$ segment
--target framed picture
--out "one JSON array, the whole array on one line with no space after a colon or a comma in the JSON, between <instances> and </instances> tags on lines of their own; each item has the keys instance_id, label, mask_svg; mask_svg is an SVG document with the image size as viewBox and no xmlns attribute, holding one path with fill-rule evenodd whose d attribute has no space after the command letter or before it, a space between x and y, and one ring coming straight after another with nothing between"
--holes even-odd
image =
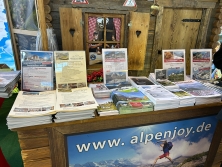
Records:
<instances>
[{"instance_id":1,"label":"framed picture","mask_svg":"<svg viewBox=\"0 0 222 167\"><path fill-rule=\"evenodd\" d=\"M104 49L102 50L103 62L103 69L104 83L107 84L113 84L126 82L128 79L128 68L127 53L127 49L125 48L122 48L118 49Z\"/></svg>"},{"instance_id":2,"label":"framed picture","mask_svg":"<svg viewBox=\"0 0 222 167\"><path fill-rule=\"evenodd\" d=\"M163 50L162 53L163 60L162 65L163 63L163 69L166 69L167 71L168 80L173 81L171 82L178 81L184 81L185 73L186 75L185 62L185 50L183 49L177 50Z\"/></svg>"},{"instance_id":3,"label":"framed picture","mask_svg":"<svg viewBox=\"0 0 222 167\"><path fill-rule=\"evenodd\" d=\"M86 32L86 49L88 70L89 69L101 68L103 60L102 59L102 51L104 48L113 49L121 48L123 47L124 37L124 15L114 14L98 14L89 13L85 14L86 29L85 34Z\"/></svg>"},{"instance_id":4,"label":"framed picture","mask_svg":"<svg viewBox=\"0 0 222 167\"><path fill-rule=\"evenodd\" d=\"M211 79L211 75L212 57L212 49L192 49L190 50L191 62L191 77L192 79L203 80L209 80Z\"/></svg>"}]
</instances>

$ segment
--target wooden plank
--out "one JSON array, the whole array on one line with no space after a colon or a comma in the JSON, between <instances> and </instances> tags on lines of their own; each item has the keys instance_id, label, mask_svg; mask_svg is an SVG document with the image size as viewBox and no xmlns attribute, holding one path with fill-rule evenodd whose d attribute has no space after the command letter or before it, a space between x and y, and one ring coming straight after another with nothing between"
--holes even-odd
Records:
<instances>
[{"instance_id":1,"label":"wooden plank","mask_svg":"<svg viewBox=\"0 0 222 167\"><path fill-rule=\"evenodd\" d=\"M41 147L43 148L39 148L27 150L22 150L21 153L23 161L36 160L41 159L50 158L50 151L49 147Z\"/></svg>"},{"instance_id":2,"label":"wooden plank","mask_svg":"<svg viewBox=\"0 0 222 167\"><path fill-rule=\"evenodd\" d=\"M26 30L16 29L12 29L13 33L20 34L33 36L37 36L38 31L32 31Z\"/></svg>"},{"instance_id":3,"label":"wooden plank","mask_svg":"<svg viewBox=\"0 0 222 167\"><path fill-rule=\"evenodd\" d=\"M149 27L150 15L149 13L145 13L131 12L130 15L130 24L128 36L129 36L128 45L128 69L131 70L143 70L144 66L145 55L146 53L146 49L148 34Z\"/></svg>"},{"instance_id":4,"label":"wooden plank","mask_svg":"<svg viewBox=\"0 0 222 167\"><path fill-rule=\"evenodd\" d=\"M202 17L201 19L201 23L199 27L201 28L199 28L199 32L196 42L196 47L194 48L203 48L205 47L206 39L207 31L211 15L212 9L203 9Z\"/></svg>"},{"instance_id":5,"label":"wooden plank","mask_svg":"<svg viewBox=\"0 0 222 167\"><path fill-rule=\"evenodd\" d=\"M48 128L50 140L50 146L52 162L52 166L55 167L63 167L67 166L66 157L65 152L65 143L64 138L65 138L63 134L58 131L54 128ZM55 154L58 153L60 154Z\"/></svg>"},{"instance_id":6,"label":"wooden plank","mask_svg":"<svg viewBox=\"0 0 222 167\"><path fill-rule=\"evenodd\" d=\"M40 137L36 138L22 139L19 139L20 146L22 150L24 150L44 147L49 146L49 138L47 137Z\"/></svg>"},{"instance_id":7,"label":"wooden plank","mask_svg":"<svg viewBox=\"0 0 222 167\"><path fill-rule=\"evenodd\" d=\"M205 164L205 167L208 167L212 166L214 159L216 155L216 153L220 144L221 138L222 140L222 135L221 131L222 127L222 121L219 121L217 125L216 129L214 133L213 138L211 142L211 143L208 154Z\"/></svg>"},{"instance_id":8,"label":"wooden plank","mask_svg":"<svg viewBox=\"0 0 222 167\"><path fill-rule=\"evenodd\" d=\"M159 8L159 12L157 16L156 25L155 31L154 44L151 58L152 62L151 60L151 65L150 72L154 72L154 71L156 67L157 61L161 55L162 54L158 54L158 50L162 50L161 49L159 46L159 42L161 38L162 25L162 21L164 8L160 6Z\"/></svg>"},{"instance_id":9,"label":"wooden plank","mask_svg":"<svg viewBox=\"0 0 222 167\"><path fill-rule=\"evenodd\" d=\"M42 47L44 51L48 51L48 40L46 27L45 16L44 7L44 3L43 1L45 0L38 0L37 3L37 7L38 19L41 33L42 43Z\"/></svg>"},{"instance_id":10,"label":"wooden plank","mask_svg":"<svg viewBox=\"0 0 222 167\"><path fill-rule=\"evenodd\" d=\"M40 160L32 161L25 161L24 163L24 167L55 167L53 166L52 166L51 159L49 158Z\"/></svg>"},{"instance_id":11,"label":"wooden plank","mask_svg":"<svg viewBox=\"0 0 222 167\"><path fill-rule=\"evenodd\" d=\"M216 2L199 2L196 0L179 0L181 1L177 0L158 0L158 4L161 6L167 7L182 8L215 8Z\"/></svg>"},{"instance_id":12,"label":"wooden plank","mask_svg":"<svg viewBox=\"0 0 222 167\"><path fill-rule=\"evenodd\" d=\"M82 13L81 9L67 8L60 8L60 20L62 39L62 44L63 50L83 50L83 30L81 22L82 20ZM73 28L74 32L73 37L70 32L71 28L72 30Z\"/></svg>"},{"instance_id":13,"label":"wooden plank","mask_svg":"<svg viewBox=\"0 0 222 167\"><path fill-rule=\"evenodd\" d=\"M42 137L48 137L48 133L46 129L47 128L42 128L44 129L36 129L31 131L27 130L23 131L17 131L19 139L33 138Z\"/></svg>"}]
</instances>

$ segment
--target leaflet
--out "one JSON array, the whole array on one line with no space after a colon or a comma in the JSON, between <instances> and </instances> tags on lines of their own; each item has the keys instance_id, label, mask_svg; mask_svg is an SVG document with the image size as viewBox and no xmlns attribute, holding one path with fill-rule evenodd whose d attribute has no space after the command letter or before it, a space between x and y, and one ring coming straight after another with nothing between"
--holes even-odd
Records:
<instances>
[{"instance_id":1,"label":"leaflet","mask_svg":"<svg viewBox=\"0 0 222 167\"><path fill-rule=\"evenodd\" d=\"M212 49L191 49L190 53L191 57L191 79L204 80L210 80L211 78L211 74L212 56Z\"/></svg>"},{"instance_id":2,"label":"leaflet","mask_svg":"<svg viewBox=\"0 0 222 167\"><path fill-rule=\"evenodd\" d=\"M176 50L164 50L162 51L163 69L166 69L167 71L167 76L168 80L173 81L171 82L180 81L184 81L185 73L186 75L185 64L185 50L183 49L179 50L180 49Z\"/></svg>"},{"instance_id":3,"label":"leaflet","mask_svg":"<svg viewBox=\"0 0 222 167\"><path fill-rule=\"evenodd\" d=\"M53 67L53 52L51 51L39 51L21 50L21 70L22 76L21 74L22 84L22 90L25 91L41 91L52 90L54 89L53 84L53 76L54 72Z\"/></svg>"},{"instance_id":4,"label":"leaflet","mask_svg":"<svg viewBox=\"0 0 222 167\"><path fill-rule=\"evenodd\" d=\"M68 90L70 91L65 92L61 91L58 88L57 91L57 96L56 111L74 111L89 110L96 109L98 105L92 93L92 92L91 88L87 87L82 87L84 88L77 88Z\"/></svg>"},{"instance_id":5,"label":"leaflet","mask_svg":"<svg viewBox=\"0 0 222 167\"><path fill-rule=\"evenodd\" d=\"M104 49L102 50L103 62L103 70L104 80L104 84L109 84L126 82L128 77L128 67L127 54L127 50L126 48L123 48L119 49Z\"/></svg>"},{"instance_id":6,"label":"leaflet","mask_svg":"<svg viewBox=\"0 0 222 167\"><path fill-rule=\"evenodd\" d=\"M75 88L86 87L87 85L86 62L85 55L85 51L54 51L55 59L55 67L56 83L56 87L59 89L70 89Z\"/></svg>"},{"instance_id":7,"label":"leaflet","mask_svg":"<svg viewBox=\"0 0 222 167\"><path fill-rule=\"evenodd\" d=\"M50 91L40 92L31 92L19 91L15 101L9 114L8 117L34 117L46 115L50 115L56 113L55 111L56 97L56 91L54 90Z\"/></svg>"}]
</instances>

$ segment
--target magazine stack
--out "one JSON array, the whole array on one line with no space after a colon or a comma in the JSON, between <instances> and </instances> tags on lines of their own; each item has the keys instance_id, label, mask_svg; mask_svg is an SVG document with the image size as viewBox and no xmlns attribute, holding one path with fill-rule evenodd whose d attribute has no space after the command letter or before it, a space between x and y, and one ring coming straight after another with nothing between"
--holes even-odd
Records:
<instances>
[{"instance_id":1,"label":"magazine stack","mask_svg":"<svg viewBox=\"0 0 222 167\"><path fill-rule=\"evenodd\" d=\"M141 87L139 86L150 85L154 85L154 83L146 77L144 76L138 77L134 76L130 76L129 75L128 80L131 84L133 86L136 88Z\"/></svg>"},{"instance_id":2,"label":"magazine stack","mask_svg":"<svg viewBox=\"0 0 222 167\"><path fill-rule=\"evenodd\" d=\"M12 92L15 87L15 86L20 78L20 76L21 72L19 71L6 71L4 72L0 72L0 97L5 98L7 98L11 96L12 94Z\"/></svg>"},{"instance_id":3,"label":"magazine stack","mask_svg":"<svg viewBox=\"0 0 222 167\"><path fill-rule=\"evenodd\" d=\"M108 89L105 85L106 84L89 84L89 87L92 88L92 91L95 98L106 98L110 97L111 90Z\"/></svg>"},{"instance_id":4,"label":"magazine stack","mask_svg":"<svg viewBox=\"0 0 222 167\"><path fill-rule=\"evenodd\" d=\"M30 92L20 91L17 96L15 101L7 117L7 124L9 129L11 129L29 126L44 124L47 124L52 122L52 115L56 113L55 109L56 99L56 93L55 91L35 92Z\"/></svg>"},{"instance_id":5,"label":"magazine stack","mask_svg":"<svg viewBox=\"0 0 222 167\"><path fill-rule=\"evenodd\" d=\"M157 77L157 80L154 73L150 73L149 78L148 76L149 80L150 80L157 85L160 85L169 90L172 89L178 89L179 87L179 86L167 79L158 79Z\"/></svg>"},{"instance_id":6,"label":"magazine stack","mask_svg":"<svg viewBox=\"0 0 222 167\"><path fill-rule=\"evenodd\" d=\"M190 80L186 81L181 81L176 83L179 87L181 89L185 91L194 96L196 100L195 105L204 104L219 102L221 102L221 94L210 88L197 81L193 80Z\"/></svg>"},{"instance_id":7,"label":"magazine stack","mask_svg":"<svg viewBox=\"0 0 222 167\"><path fill-rule=\"evenodd\" d=\"M140 91L136 88L131 86L132 87L123 87L111 93L111 97L114 103L119 111L120 114L125 114L142 112L146 112L153 111L153 104L151 100Z\"/></svg>"},{"instance_id":8,"label":"magazine stack","mask_svg":"<svg viewBox=\"0 0 222 167\"><path fill-rule=\"evenodd\" d=\"M148 86L143 86L139 87L139 90L149 98L154 104L154 110L162 110L167 109L178 108L179 106L179 100L177 96L170 92L170 91L159 85L152 85Z\"/></svg>"},{"instance_id":9,"label":"magazine stack","mask_svg":"<svg viewBox=\"0 0 222 167\"><path fill-rule=\"evenodd\" d=\"M179 99L179 107L194 106L195 104L195 97L181 89L170 89L169 91L176 95Z\"/></svg>"},{"instance_id":10,"label":"magazine stack","mask_svg":"<svg viewBox=\"0 0 222 167\"><path fill-rule=\"evenodd\" d=\"M96 98L96 100L99 106L97 108L97 112L99 116L115 115L118 115L119 113L119 112L116 107L111 98Z\"/></svg>"},{"instance_id":11,"label":"magazine stack","mask_svg":"<svg viewBox=\"0 0 222 167\"><path fill-rule=\"evenodd\" d=\"M56 119L53 120L56 122L63 122L76 120L85 119L91 118L95 116L95 109L96 111L98 105L92 93L92 92L91 88L87 87L81 87L83 88L67 89L68 90L57 89L57 97L56 108L57 114L55 115Z\"/></svg>"}]
</instances>

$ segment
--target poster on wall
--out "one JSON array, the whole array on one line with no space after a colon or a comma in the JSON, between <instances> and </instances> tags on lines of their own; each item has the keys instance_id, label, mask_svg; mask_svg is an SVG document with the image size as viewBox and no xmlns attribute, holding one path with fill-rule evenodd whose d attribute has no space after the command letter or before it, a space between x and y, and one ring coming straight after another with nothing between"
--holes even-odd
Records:
<instances>
[{"instance_id":1,"label":"poster on wall","mask_svg":"<svg viewBox=\"0 0 222 167\"><path fill-rule=\"evenodd\" d=\"M75 166L82 167L97 166L117 166L144 167L153 166L157 167L182 166L204 166L211 142L217 123L216 115L173 122L151 125L104 131L89 133L69 135L66 137L68 164L69 167L73 167Z\"/></svg>"},{"instance_id":2,"label":"poster on wall","mask_svg":"<svg viewBox=\"0 0 222 167\"><path fill-rule=\"evenodd\" d=\"M6 11L5 7L4 2L3 0L0 0L0 68L9 69L10 67L10 70L16 70L15 62L13 52L10 33L9 26L9 25L7 21Z\"/></svg>"}]
</instances>

